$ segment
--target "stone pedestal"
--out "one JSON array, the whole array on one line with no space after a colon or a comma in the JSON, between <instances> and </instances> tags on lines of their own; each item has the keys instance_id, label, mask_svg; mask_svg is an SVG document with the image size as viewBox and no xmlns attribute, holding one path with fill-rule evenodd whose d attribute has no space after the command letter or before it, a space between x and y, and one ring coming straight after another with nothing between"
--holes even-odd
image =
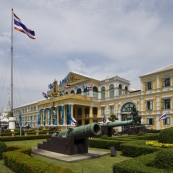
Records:
<instances>
[{"instance_id":1,"label":"stone pedestal","mask_svg":"<svg viewBox=\"0 0 173 173\"><path fill-rule=\"evenodd\" d=\"M16 121L15 117L10 117L9 120L9 128L10 130L14 130L15 128L15 121Z\"/></svg>"}]
</instances>

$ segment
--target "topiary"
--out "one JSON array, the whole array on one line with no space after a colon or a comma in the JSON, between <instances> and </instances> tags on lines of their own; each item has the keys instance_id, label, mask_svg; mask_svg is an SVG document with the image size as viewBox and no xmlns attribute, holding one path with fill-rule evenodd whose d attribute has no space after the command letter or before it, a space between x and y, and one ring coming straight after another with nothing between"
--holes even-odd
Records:
<instances>
[{"instance_id":1,"label":"topiary","mask_svg":"<svg viewBox=\"0 0 173 173\"><path fill-rule=\"evenodd\" d=\"M108 139L108 136L106 135L104 135L100 138L103 139Z\"/></svg>"},{"instance_id":2,"label":"topiary","mask_svg":"<svg viewBox=\"0 0 173 173\"><path fill-rule=\"evenodd\" d=\"M136 135L140 136L144 136L144 132L141 131Z\"/></svg>"},{"instance_id":3,"label":"topiary","mask_svg":"<svg viewBox=\"0 0 173 173\"><path fill-rule=\"evenodd\" d=\"M160 143L167 143L172 144L173 142L173 128L167 128L169 129L165 129L161 131L159 135L158 140Z\"/></svg>"},{"instance_id":4,"label":"topiary","mask_svg":"<svg viewBox=\"0 0 173 173\"><path fill-rule=\"evenodd\" d=\"M173 150L160 150L162 151L158 151L156 155L155 159L153 163L154 167L161 169L173 170L173 164L172 159L173 161Z\"/></svg>"},{"instance_id":5,"label":"topiary","mask_svg":"<svg viewBox=\"0 0 173 173\"><path fill-rule=\"evenodd\" d=\"M7 147L6 144L0 141L0 159L2 159L2 153L7 151Z\"/></svg>"}]
</instances>

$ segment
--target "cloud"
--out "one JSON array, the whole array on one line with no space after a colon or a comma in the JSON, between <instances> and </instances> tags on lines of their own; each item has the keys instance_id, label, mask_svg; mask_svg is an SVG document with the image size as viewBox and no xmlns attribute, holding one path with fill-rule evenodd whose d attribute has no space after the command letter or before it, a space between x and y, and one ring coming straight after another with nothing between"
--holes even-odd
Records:
<instances>
[{"instance_id":1,"label":"cloud","mask_svg":"<svg viewBox=\"0 0 173 173\"><path fill-rule=\"evenodd\" d=\"M35 31L36 35L36 40L31 40L24 34L14 30L14 60L15 64L14 68L16 76L23 76L25 84L29 91L32 100L37 100L41 98L40 92L47 90L47 85L55 79L60 80L64 78L70 71L76 71L100 79L105 79L108 75L109 77L118 76L130 80L132 88L140 89L140 83L139 76L167 65L173 63L172 57L173 53L172 44L173 46L173 35L172 10L173 4L171 0L150 1L142 0L141 1L135 0L114 1L110 0L91 0L85 1L57 0L39 0L35 1L29 0L25 0L11 1L1 0L0 4L1 8L0 15L1 26L0 31L0 74L6 67L6 62L10 57L11 35L11 7L13 7L14 11L21 19L26 26ZM18 78L18 83L22 96L25 96L26 102L28 99L23 84L22 78ZM5 86L7 87L10 79L10 69L7 74L8 78ZM6 20L4 21L4 15Z\"/></svg>"}]
</instances>

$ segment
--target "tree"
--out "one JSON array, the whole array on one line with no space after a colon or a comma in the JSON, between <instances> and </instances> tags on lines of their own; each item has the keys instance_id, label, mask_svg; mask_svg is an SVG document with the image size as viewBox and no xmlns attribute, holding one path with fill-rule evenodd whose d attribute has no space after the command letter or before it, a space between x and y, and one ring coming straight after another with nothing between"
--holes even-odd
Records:
<instances>
[{"instance_id":1,"label":"tree","mask_svg":"<svg viewBox=\"0 0 173 173\"><path fill-rule=\"evenodd\" d=\"M111 117L108 118L108 120L114 122L115 120L119 120L118 119L116 116L116 115L113 114L109 116Z\"/></svg>"}]
</instances>

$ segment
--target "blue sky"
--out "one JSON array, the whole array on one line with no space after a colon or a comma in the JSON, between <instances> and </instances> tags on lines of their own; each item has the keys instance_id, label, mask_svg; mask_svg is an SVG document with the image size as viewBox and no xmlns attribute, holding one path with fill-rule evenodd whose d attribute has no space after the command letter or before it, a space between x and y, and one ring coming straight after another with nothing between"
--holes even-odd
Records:
<instances>
[{"instance_id":1,"label":"blue sky","mask_svg":"<svg viewBox=\"0 0 173 173\"><path fill-rule=\"evenodd\" d=\"M81 1L73 0L21 0L13 1L1 0L0 3L0 87L1 90L0 95L0 112L4 107L5 101L4 99L10 85L10 65L6 65L10 57L11 33L11 8L13 8L15 13L27 27L34 30L36 35L36 40L32 40L25 35L18 31L14 30L14 87L17 92L14 98L14 104L15 106L42 99L41 93L48 90L47 85L57 79L58 81L64 78L70 71L74 71L100 79L117 75L123 78L130 80L132 88L140 89L140 81L139 76L165 66L173 63L173 6L173 0L110 0L85 0ZM20 101L15 100L20 95Z\"/></svg>"}]
</instances>

